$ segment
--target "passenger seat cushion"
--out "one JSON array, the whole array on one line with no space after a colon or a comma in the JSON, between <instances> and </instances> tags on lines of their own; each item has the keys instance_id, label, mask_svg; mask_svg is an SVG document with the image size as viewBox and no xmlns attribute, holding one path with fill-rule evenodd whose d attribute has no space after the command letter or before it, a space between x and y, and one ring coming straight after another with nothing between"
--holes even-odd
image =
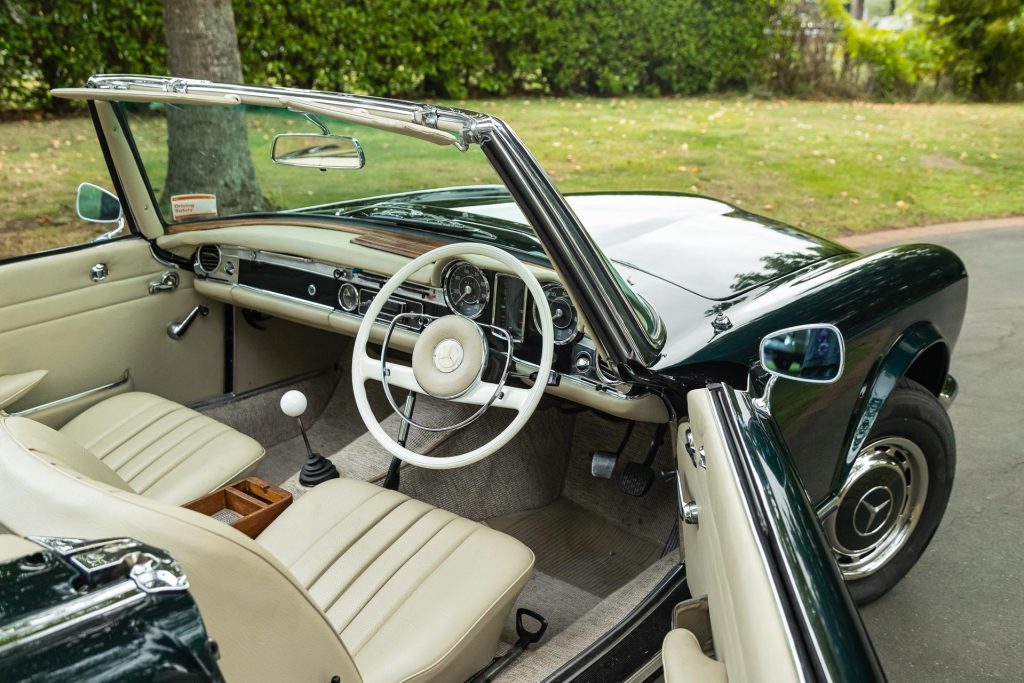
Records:
<instances>
[{"instance_id":1,"label":"passenger seat cushion","mask_svg":"<svg viewBox=\"0 0 1024 683\"><path fill-rule=\"evenodd\" d=\"M92 453L138 493L163 502L180 505L238 479L252 469L266 452L259 443L227 426L179 404L149 393L129 392L108 399L86 410L59 431Z\"/></svg>"},{"instance_id":2,"label":"passenger seat cushion","mask_svg":"<svg viewBox=\"0 0 1024 683\"><path fill-rule=\"evenodd\" d=\"M534 554L519 541L489 528L397 493L362 481L340 479L323 483L298 499L257 540L289 568L324 611L354 659L366 683L382 681L464 680L488 663L495 654L501 627L532 570Z\"/></svg>"}]
</instances>

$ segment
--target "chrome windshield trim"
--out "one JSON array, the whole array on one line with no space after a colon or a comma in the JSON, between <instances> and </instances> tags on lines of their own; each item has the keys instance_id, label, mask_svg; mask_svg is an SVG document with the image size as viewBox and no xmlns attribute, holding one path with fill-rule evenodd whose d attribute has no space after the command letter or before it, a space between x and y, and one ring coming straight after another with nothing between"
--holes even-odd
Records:
<instances>
[{"instance_id":1,"label":"chrome windshield trim","mask_svg":"<svg viewBox=\"0 0 1024 683\"><path fill-rule=\"evenodd\" d=\"M586 320L593 326L600 326L606 334L595 335L601 342L607 355L620 361L634 359L649 367L659 358L659 351L664 342L663 327L659 322L653 334L662 333L660 338L652 338L641 321L633 304L622 290L623 285L606 256L595 243L563 196L559 192L531 152L503 121L492 117L477 126L485 138L485 154L489 148L498 154L488 154L499 175L507 174L515 187L506 182L515 200L543 242L546 235L552 242L547 250L556 252L561 258L552 260L564 283L572 289L582 289L583 299L580 303ZM619 309L629 311L631 320L624 319ZM576 277L577 272L585 277Z\"/></svg>"},{"instance_id":2,"label":"chrome windshield trim","mask_svg":"<svg viewBox=\"0 0 1024 683\"><path fill-rule=\"evenodd\" d=\"M471 111L391 99L285 87L272 87L217 83L202 80L127 74L102 74L89 77L86 88L132 92L151 93L155 99L172 91L180 96L182 103L186 103L189 95L194 95L198 101L211 104L209 95L233 95L239 98L240 103L281 108L288 108L282 98L329 105L353 111L364 110L370 114L421 127L425 131L442 131L459 135L467 143L473 143L478 139L475 132L477 120L486 116ZM229 100L223 104L233 104Z\"/></svg>"}]
</instances>

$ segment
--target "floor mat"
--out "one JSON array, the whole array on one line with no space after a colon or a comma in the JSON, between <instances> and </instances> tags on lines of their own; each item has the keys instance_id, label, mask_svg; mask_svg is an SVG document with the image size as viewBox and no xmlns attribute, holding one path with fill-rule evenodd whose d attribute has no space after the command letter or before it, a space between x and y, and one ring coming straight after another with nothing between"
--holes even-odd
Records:
<instances>
[{"instance_id":1,"label":"floor mat","mask_svg":"<svg viewBox=\"0 0 1024 683\"><path fill-rule=\"evenodd\" d=\"M488 520L489 525L522 541L535 552L537 570L599 597L606 597L631 580L658 559L661 549L659 545L635 535L601 518L570 500L561 498L549 505L529 512L506 515Z\"/></svg>"}]
</instances>

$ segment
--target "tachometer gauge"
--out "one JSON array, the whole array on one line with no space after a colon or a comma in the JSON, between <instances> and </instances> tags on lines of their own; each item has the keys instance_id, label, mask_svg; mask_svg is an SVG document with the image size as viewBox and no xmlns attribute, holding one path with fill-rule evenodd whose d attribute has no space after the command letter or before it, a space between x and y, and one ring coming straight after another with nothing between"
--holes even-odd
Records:
<instances>
[{"instance_id":1,"label":"tachometer gauge","mask_svg":"<svg viewBox=\"0 0 1024 683\"><path fill-rule=\"evenodd\" d=\"M445 270L443 277L443 293L446 304L455 313L470 318L477 318L486 308L490 294L490 286L483 272L475 266L465 261L456 261L449 265Z\"/></svg>"},{"instance_id":2,"label":"tachometer gauge","mask_svg":"<svg viewBox=\"0 0 1024 683\"><path fill-rule=\"evenodd\" d=\"M554 337L554 343L560 345L572 342L578 335L578 316L564 287L557 283L548 283L542 286L552 317ZM536 330L540 331L541 327L537 310L535 306L532 310L532 321Z\"/></svg>"}]
</instances>

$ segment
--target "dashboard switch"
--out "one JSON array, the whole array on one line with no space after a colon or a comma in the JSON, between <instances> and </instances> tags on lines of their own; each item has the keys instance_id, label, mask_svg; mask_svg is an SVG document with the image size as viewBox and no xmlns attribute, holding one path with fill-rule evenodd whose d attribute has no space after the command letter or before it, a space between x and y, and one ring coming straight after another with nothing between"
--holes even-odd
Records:
<instances>
[{"instance_id":1,"label":"dashboard switch","mask_svg":"<svg viewBox=\"0 0 1024 683\"><path fill-rule=\"evenodd\" d=\"M590 354L586 352L581 352L575 357L574 364L576 371L580 373L586 373L591 369L592 361Z\"/></svg>"}]
</instances>

